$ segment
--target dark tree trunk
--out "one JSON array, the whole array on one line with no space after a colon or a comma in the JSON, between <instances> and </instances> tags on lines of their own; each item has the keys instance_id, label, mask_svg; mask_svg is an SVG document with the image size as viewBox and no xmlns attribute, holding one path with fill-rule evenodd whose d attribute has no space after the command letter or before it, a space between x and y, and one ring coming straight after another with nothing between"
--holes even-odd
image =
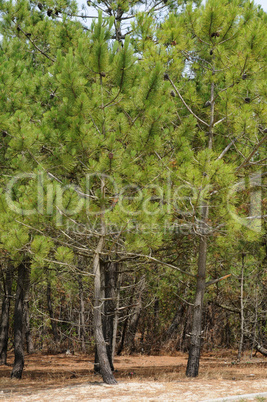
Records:
<instances>
[{"instance_id":1,"label":"dark tree trunk","mask_svg":"<svg viewBox=\"0 0 267 402\"><path fill-rule=\"evenodd\" d=\"M24 304L24 329L25 333L26 349L28 354L34 353L34 347L32 338L31 334L30 323L29 304L29 301L27 299Z\"/></svg>"},{"instance_id":2,"label":"dark tree trunk","mask_svg":"<svg viewBox=\"0 0 267 402\"><path fill-rule=\"evenodd\" d=\"M124 321L124 323L122 333L120 340L119 346L118 347L117 354L118 356L121 355L122 351L123 351L126 338L127 331L129 319L130 317L130 306L127 310L126 317ZM131 296L129 304L131 305L133 301L134 293Z\"/></svg>"},{"instance_id":3,"label":"dark tree trunk","mask_svg":"<svg viewBox=\"0 0 267 402\"><path fill-rule=\"evenodd\" d=\"M47 306L49 314L51 325L54 341L57 344L59 340L57 329L57 326L54 320L54 315L52 303L51 292L51 284L49 279L47 277Z\"/></svg>"},{"instance_id":4,"label":"dark tree trunk","mask_svg":"<svg viewBox=\"0 0 267 402\"><path fill-rule=\"evenodd\" d=\"M267 349L263 347L263 346L256 342L256 346L255 347L258 352L265 356L267 356Z\"/></svg>"},{"instance_id":5,"label":"dark tree trunk","mask_svg":"<svg viewBox=\"0 0 267 402\"><path fill-rule=\"evenodd\" d=\"M189 356L187 364L186 375L189 377L194 377L198 376L201 345L202 317L205 288L206 270L207 248L207 231L206 229L209 212L209 207L207 201L203 200L201 202L201 216L199 248L198 266L196 292L193 315L193 321L190 341ZM211 151L213 147L213 133L215 109L215 85L212 80L211 86L210 101L211 105L209 131L208 148ZM213 70L212 75L215 75L215 69L213 65Z\"/></svg>"},{"instance_id":6,"label":"dark tree trunk","mask_svg":"<svg viewBox=\"0 0 267 402\"><path fill-rule=\"evenodd\" d=\"M30 321L29 300L30 280L30 266L29 268L29 272L24 282L25 293L24 308L23 314L24 316L23 320L24 324L24 332L26 344L26 349L28 354L34 353L34 349L30 326Z\"/></svg>"},{"instance_id":7,"label":"dark tree trunk","mask_svg":"<svg viewBox=\"0 0 267 402\"><path fill-rule=\"evenodd\" d=\"M84 300L83 285L82 276L80 273L78 276L79 293L80 303L80 317L79 334L81 342L81 348L84 353L86 349L85 346L85 307Z\"/></svg>"},{"instance_id":8,"label":"dark tree trunk","mask_svg":"<svg viewBox=\"0 0 267 402\"><path fill-rule=\"evenodd\" d=\"M256 285L255 296L255 316L253 328L253 338L252 342L251 349L250 359L252 359L253 351L254 347L256 344L257 329L258 317L258 284Z\"/></svg>"},{"instance_id":9,"label":"dark tree trunk","mask_svg":"<svg viewBox=\"0 0 267 402\"><path fill-rule=\"evenodd\" d=\"M189 356L187 364L186 375L189 377L194 377L198 376L201 347L202 324L203 302L205 290L206 267L207 247L207 237L205 233L205 224L208 217L208 208L207 204L203 202L202 209L202 225L200 238L199 243L199 252L198 265L197 282L195 299L194 306L193 317L193 321L192 328L190 336L190 341Z\"/></svg>"},{"instance_id":10,"label":"dark tree trunk","mask_svg":"<svg viewBox=\"0 0 267 402\"><path fill-rule=\"evenodd\" d=\"M184 314L185 310L185 308L184 304L180 304L171 323L171 324L166 332L165 336L165 340L169 340L171 338L175 336L178 329L178 327L181 322L181 318Z\"/></svg>"},{"instance_id":11,"label":"dark tree trunk","mask_svg":"<svg viewBox=\"0 0 267 402\"><path fill-rule=\"evenodd\" d=\"M124 322L122 333L119 346L118 347L117 354L118 356L121 355L122 352L124 348L125 336L126 336L128 321L129 317L128 315Z\"/></svg>"},{"instance_id":12,"label":"dark tree trunk","mask_svg":"<svg viewBox=\"0 0 267 402\"><path fill-rule=\"evenodd\" d=\"M99 253L101 252L103 245L104 239L102 236L95 251L95 256L93 262L93 268L95 277L94 286L94 296L95 300L94 309L94 321L95 339L97 351L97 355L99 360L99 365L101 374L105 383L110 384L115 384L117 383L112 372L111 366L108 358L106 344L104 336L103 331L101 308L102 303L101 296L101 272L102 266L100 263Z\"/></svg>"},{"instance_id":13,"label":"dark tree trunk","mask_svg":"<svg viewBox=\"0 0 267 402\"><path fill-rule=\"evenodd\" d=\"M240 336L238 352L237 359L239 361L241 360L241 356L243 348L244 338L244 296L243 298L244 290L244 254L242 254L242 264L241 269L240 288Z\"/></svg>"},{"instance_id":14,"label":"dark tree trunk","mask_svg":"<svg viewBox=\"0 0 267 402\"><path fill-rule=\"evenodd\" d=\"M101 282L100 289L100 293L101 307L100 305L102 323L102 327L104 339L105 339L105 325L104 314L105 286L105 270L102 262L100 260L99 262L101 266L100 269L100 284ZM99 360L97 347L95 347L95 353L94 372L96 373L100 373L100 364Z\"/></svg>"},{"instance_id":15,"label":"dark tree trunk","mask_svg":"<svg viewBox=\"0 0 267 402\"><path fill-rule=\"evenodd\" d=\"M145 274L141 279L139 288L137 296L136 305L134 308L130 318L129 321L126 340L126 346L131 354L132 353L133 353L135 349L135 345L134 341L137 330L139 320L142 308L142 298L146 283L145 278Z\"/></svg>"},{"instance_id":16,"label":"dark tree trunk","mask_svg":"<svg viewBox=\"0 0 267 402\"><path fill-rule=\"evenodd\" d=\"M2 310L0 330L0 365L6 365L7 356L8 340L9 322L10 300L12 291L13 271L13 265L10 263L8 263L6 269L6 274L5 281L3 276L4 291L4 295L2 303Z\"/></svg>"},{"instance_id":17,"label":"dark tree trunk","mask_svg":"<svg viewBox=\"0 0 267 402\"><path fill-rule=\"evenodd\" d=\"M113 360L113 344L115 324L115 313L117 305L117 283L118 275L117 268L116 264L112 262L108 262L105 266L105 293L104 316L104 323L103 327L104 331L104 336L106 341L107 353L110 364L112 371L114 371Z\"/></svg>"},{"instance_id":18,"label":"dark tree trunk","mask_svg":"<svg viewBox=\"0 0 267 402\"><path fill-rule=\"evenodd\" d=\"M114 303L115 301L115 309L113 325L113 332L112 351L112 359L114 359L116 347L117 345L117 334L119 318L120 295L121 275L118 269L117 273L116 280L116 297ZM118 267L118 263L116 266Z\"/></svg>"},{"instance_id":19,"label":"dark tree trunk","mask_svg":"<svg viewBox=\"0 0 267 402\"><path fill-rule=\"evenodd\" d=\"M24 361L23 338L23 317L24 297L27 292L24 285L28 283L29 269L29 264L26 262L22 262L18 268L18 276L17 283L16 298L14 316L14 349L15 357L11 378L21 379L24 366Z\"/></svg>"}]
</instances>

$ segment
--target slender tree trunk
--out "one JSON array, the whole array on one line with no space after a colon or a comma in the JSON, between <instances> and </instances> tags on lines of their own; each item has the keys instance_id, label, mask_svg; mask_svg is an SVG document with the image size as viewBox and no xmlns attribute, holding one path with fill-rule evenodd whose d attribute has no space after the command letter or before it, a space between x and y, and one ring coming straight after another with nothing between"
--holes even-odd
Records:
<instances>
[{"instance_id":1,"label":"slender tree trunk","mask_svg":"<svg viewBox=\"0 0 267 402\"><path fill-rule=\"evenodd\" d=\"M117 354L118 356L121 355L122 352L124 348L124 344L126 335L128 322L129 318L129 316L128 314L124 322L122 333L119 346L118 347Z\"/></svg>"},{"instance_id":2,"label":"slender tree trunk","mask_svg":"<svg viewBox=\"0 0 267 402\"><path fill-rule=\"evenodd\" d=\"M179 324L181 324L182 319L184 316L185 310L185 306L182 302L177 309L177 310L173 319L170 325L165 334L165 341L169 340L170 339L176 335L176 332L178 328Z\"/></svg>"},{"instance_id":3,"label":"slender tree trunk","mask_svg":"<svg viewBox=\"0 0 267 402\"><path fill-rule=\"evenodd\" d=\"M126 316L124 321L122 333L120 341L117 352L118 357L121 354L124 348L126 337L126 336L128 325L129 320L130 316L130 306L127 310ZM131 305L133 301L134 293L131 296L129 304ZM135 283L136 285L136 282Z\"/></svg>"},{"instance_id":4,"label":"slender tree trunk","mask_svg":"<svg viewBox=\"0 0 267 402\"><path fill-rule=\"evenodd\" d=\"M94 284L94 297L95 301L94 308L94 321L95 339L97 351L97 355L99 360L100 371L102 376L105 383L110 384L115 384L117 383L113 375L107 353L106 343L104 338L101 311L102 300L101 299L101 267L99 255L103 247L104 237L102 236L99 241L98 245L95 251L95 254L93 262L93 269L95 277Z\"/></svg>"},{"instance_id":5,"label":"slender tree trunk","mask_svg":"<svg viewBox=\"0 0 267 402\"><path fill-rule=\"evenodd\" d=\"M8 262L7 265L6 277L4 283L4 297L2 303L2 310L0 330L0 365L5 365L7 360L8 337L9 325L10 300L12 291L13 271L13 265Z\"/></svg>"},{"instance_id":6,"label":"slender tree trunk","mask_svg":"<svg viewBox=\"0 0 267 402\"><path fill-rule=\"evenodd\" d=\"M30 321L29 300L30 280L30 265L29 267L29 272L24 282L25 294L24 306L23 315L23 319L24 325L23 325L26 344L26 349L28 354L29 353L30 354L34 352L33 340L32 339L30 325Z\"/></svg>"},{"instance_id":7,"label":"slender tree trunk","mask_svg":"<svg viewBox=\"0 0 267 402\"><path fill-rule=\"evenodd\" d=\"M189 356L187 364L186 375L189 377L194 377L198 376L201 347L202 323L203 304L205 289L206 268L207 248L207 236L205 233L205 223L207 219L208 215L208 205L203 201L202 210L202 227L201 234L199 244L199 249L198 268L197 281L196 292L194 306L193 317L193 321L191 335L189 352Z\"/></svg>"},{"instance_id":8,"label":"slender tree trunk","mask_svg":"<svg viewBox=\"0 0 267 402\"><path fill-rule=\"evenodd\" d=\"M113 346L114 330L115 312L117 303L117 276L118 278L117 269L117 265L113 262L109 262L104 266L105 270L105 293L104 316L104 322L105 320L104 329L104 334L106 342L107 352L108 357L112 371L114 371L113 360Z\"/></svg>"},{"instance_id":9,"label":"slender tree trunk","mask_svg":"<svg viewBox=\"0 0 267 402\"><path fill-rule=\"evenodd\" d=\"M243 297L244 283L244 259L245 255L242 252L242 258L241 275L240 282L241 280L240 287L240 337L238 353L237 360L240 361L243 348L244 336L244 301Z\"/></svg>"},{"instance_id":10,"label":"slender tree trunk","mask_svg":"<svg viewBox=\"0 0 267 402\"><path fill-rule=\"evenodd\" d=\"M120 289L121 277L120 273L118 273L117 276L116 296L115 304L116 308L115 309L114 324L113 331L112 350L112 360L114 359L116 346L117 334L118 325L119 313L120 294Z\"/></svg>"},{"instance_id":11,"label":"slender tree trunk","mask_svg":"<svg viewBox=\"0 0 267 402\"><path fill-rule=\"evenodd\" d=\"M100 285L105 275L103 264L100 263L100 253L103 249L106 230L104 218L104 205L101 206L102 211L101 216L101 236L96 247L93 262L93 272L95 277L94 282L94 326L95 342L96 346L97 356L99 363L100 372L103 378L103 381L108 384L116 384L117 382L113 374L109 359L108 357L106 344L104 336L102 318L102 313L103 303L102 292L103 286ZM102 200L104 200L105 194L105 180L101 178L101 192ZM102 87L102 76L100 76L100 83ZM105 132L105 128L103 124L103 132Z\"/></svg>"},{"instance_id":12,"label":"slender tree trunk","mask_svg":"<svg viewBox=\"0 0 267 402\"><path fill-rule=\"evenodd\" d=\"M255 316L253 328L253 337L251 349L250 359L252 359L252 356L253 352L256 342L257 332L258 314L258 285L256 286L255 295Z\"/></svg>"},{"instance_id":13,"label":"slender tree trunk","mask_svg":"<svg viewBox=\"0 0 267 402\"><path fill-rule=\"evenodd\" d=\"M23 312L25 292L27 294L27 290L24 285L28 283L29 270L29 266L28 262L22 262L18 268L18 276L17 283L16 298L14 316L14 349L15 357L11 378L21 379L24 366L24 361L23 338Z\"/></svg>"},{"instance_id":14,"label":"slender tree trunk","mask_svg":"<svg viewBox=\"0 0 267 402\"><path fill-rule=\"evenodd\" d=\"M142 308L142 297L145 287L146 283L145 278L145 274L141 279L136 304L129 320L128 331L127 329L126 345L129 350L130 353L134 353L135 345L134 341L137 329L140 316Z\"/></svg>"},{"instance_id":15,"label":"slender tree trunk","mask_svg":"<svg viewBox=\"0 0 267 402\"><path fill-rule=\"evenodd\" d=\"M205 289L206 270L207 248L207 237L206 228L209 212L209 207L207 202L204 199L201 203L201 218L199 248L197 282L195 300L194 305L192 329L190 341L189 356L187 364L186 375L189 377L194 377L198 376L201 347L202 316L203 310L203 304ZM214 114L215 110L215 99L214 95L215 85L212 81L211 86L210 100L211 106L209 130L208 149L212 151L213 145ZM212 76L215 74L215 70L213 66Z\"/></svg>"},{"instance_id":16,"label":"slender tree trunk","mask_svg":"<svg viewBox=\"0 0 267 402\"><path fill-rule=\"evenodd\" d=\"M80 320L79 331L81 343L81 347L83 352L87 351L86 350L85 345L85 306L84 301L83 286L82 275L79 274L78 277L79 290L80 306Z\"/></svg>"},{"instance_id":17,"label":"slender tree trunk","mask_svg":"<svg viewBox=\"0 0 267 402\"><path fill-rule=\"evenodd\" d=\"M103 262L100 261L100 275L101 285L100 292L101 308L100 306L102 323L102 329L104 338L105 340L105 318L104 314L105 294L105 268L104 270ZM94 372L96 373L100 373L100 364L99 360L97 347L95 347L95 353Z\"/></svg>"},{"instance_id":18,"label":"slender tree trunk","mask_svg":"<svg viewBox=\"0 0 267 402\"><path fill-rule=\"evenodd\" d=\"M30 324L29 305L29 301L27 300L24 304L24 320L23 318L24 323L25 333L26 349L28 354L34 353L34 349L33 340L31 334Z\"/></svg>"},{"instance_id":19,"label":"slender tree trunk","mask_svg":"<svg viewBox=\"0 0 267 402\"><path fill-rule=\"evenodd\" d=\"M52 303L51 294L51 284L49 279L47 277L47 294L46 292L47 300L47 306L49 314L51 325L54 341L57 344L59 340L56 322L54 320L54 315Z\"/></svg>"}]
</instances>

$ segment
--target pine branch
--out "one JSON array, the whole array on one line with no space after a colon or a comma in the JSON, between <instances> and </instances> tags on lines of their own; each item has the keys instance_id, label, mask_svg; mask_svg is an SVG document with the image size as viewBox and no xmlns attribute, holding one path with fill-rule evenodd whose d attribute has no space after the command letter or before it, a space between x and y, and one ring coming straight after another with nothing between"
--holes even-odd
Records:
<instances>
[{"instance_id":1,"label":"pine branch","mask_svg":"<svg viewBox=\"0 0 267 402\"><path fill-rule=\"evenodd\" d=\"M217 159L218 160L222 159L223 157L228 151L231 147L237 140L237 138L234 138L227 146L222 152Z\"/></svg>"},{"instance_id":2,"label":"pine branch","mask_svg":"<svg viewBox=\"0 0 267 402\"><path fill-rule=\"evenodd\" d=\"M30 42L38 51L48 59L54 63L55 61L56 60L52 58L39 48L29 36L29 34L27 34L18 24L18 27L19 29Z\"/></svg>"},{"instance_id":3,"label":"pine branch","mask_svg":"<svg viewBox=\"0 0 267 402\"><path fill-rule=\"evenodd\" d=\"M266 141L267 137L267 134L266 137L265 135L259 143L258 143L250 154L245 160L236 170L238 171L242 168L246 166L249 162L250 160L256 152L261 145Z\"/></svg>"},{"instance_id":4,"label":"pine branch","mask_svg":"<svg viewBox=\"0 0 267 402\"><path fill-rule=\"evenodd\" d=\"M127 253L127 255L131 255L137 257L147 259L156 262L160 264L176 270L191 277L196 278L196 276L177 267L171 264L169 264L157 259L154 257L148 255L140 254L131 253ZM120 254L122 253L118 252L116 253ZM106 253L102 253L100 254L104 254Z\"/></svg>"},{"instance_id":5,"label":"pine branch","mask_svg":"<svg viewBox=\"0 0 267 402\"><path fill-rule=\"evenodd\" d=\"M191 114L200 122L208 127L209 127L209 124L197 116L187 104L180 93L176 87L174 83L171 79L168 74L165 75L169 78L167 78L171 84L177 94L181 100L184 105Z\"/></svg>"}]
</instances>

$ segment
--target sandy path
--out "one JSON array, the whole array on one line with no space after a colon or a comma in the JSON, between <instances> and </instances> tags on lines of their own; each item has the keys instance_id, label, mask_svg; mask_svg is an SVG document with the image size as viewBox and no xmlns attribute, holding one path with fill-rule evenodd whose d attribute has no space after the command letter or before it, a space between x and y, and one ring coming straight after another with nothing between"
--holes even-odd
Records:
<instances>
[{"instance_id":1,"label":"sandy path","mask_svg":"<svg viewBox=\"0 0 267 402\"><path fill-rule=\"evenodd\" d=\"M115 386L111 386L101 383L93 383L48 389L36 392L33 391L21 394L17 391L7 394L0 392L0 399L3 400L15 402L51 401L55 402L62 401L124 401L164 401L168 402L175 401L181 401L185 402L196 401L211 401L215 399L227 397L261 393L261 397L243 397L242 400L251 401L267 401L267 379L255 380L228 381L222 380L212 380L206 381L193 379L189 381L165 382L130 382L122 382Z\"/></svg>"}]
</instances>

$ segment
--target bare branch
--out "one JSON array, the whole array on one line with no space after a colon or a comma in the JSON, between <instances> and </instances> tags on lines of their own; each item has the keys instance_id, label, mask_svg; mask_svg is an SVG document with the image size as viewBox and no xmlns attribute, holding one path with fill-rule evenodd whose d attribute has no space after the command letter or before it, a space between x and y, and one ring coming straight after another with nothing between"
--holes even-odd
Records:
<instances>
[{"instance_id":1,"label":"bare branch","mask_svg":"<svg viewBox=\"0 0 267 402\"><path fill-rule=\"evenodd\" d=\"M208 282L206 282L205 286L207 287L212 285L231 276L231 274L228 274L224 276L210 281Z\"/></svg>"},{"instance_id":2,"label":"bare branch","mask_svg":"<svg viewBox=\"0 0 267 402\"><path fill-rule=\"evenodd\" d=\"M168 75L168 79L175 91L181 100L184 105L191 114L200 122L208 127L209 127L209 124L197 116L187 104L178 90L173 82L169 76Z\"/></svg>"},{"instance_id":3,"label":"bare branch","mask_svg":"<svg viewBox=\"0 0 267 402\"><path fill-rule=\"evenodd\" d=\"M238 171L242 168L246 166L249 162L250 160L256 152L261 145L266 141L267 137L267 134L266 137L265 135L259 143L258 143L250 154L245 160L236 170Z\"/></svg>"},{"instance_id":4,"label":"bare branch","mask_svg":"<svg viewBox=\"0 0 267 402\"><path fill-rule=\"evenodd\" d=\"M231 147L237 140L237 138L234 138L227 146L222 152L217 159L218 160L222 159L223 157L228 151Z\"/></svg>"},{"instance_id":5,"label":"bare branch","mask_svg":"<svg viewBox=\"0 0 267 402\"><path fill-rule=\"evenodd\" d=\"M50 61L55 62L55 59L52 58L39 48L29 36L30 35L25 32L24 32L22 28L18 25L18 27L19 29L30 42L40 53L50 60Z\"/></svg>"}]
</instances>

